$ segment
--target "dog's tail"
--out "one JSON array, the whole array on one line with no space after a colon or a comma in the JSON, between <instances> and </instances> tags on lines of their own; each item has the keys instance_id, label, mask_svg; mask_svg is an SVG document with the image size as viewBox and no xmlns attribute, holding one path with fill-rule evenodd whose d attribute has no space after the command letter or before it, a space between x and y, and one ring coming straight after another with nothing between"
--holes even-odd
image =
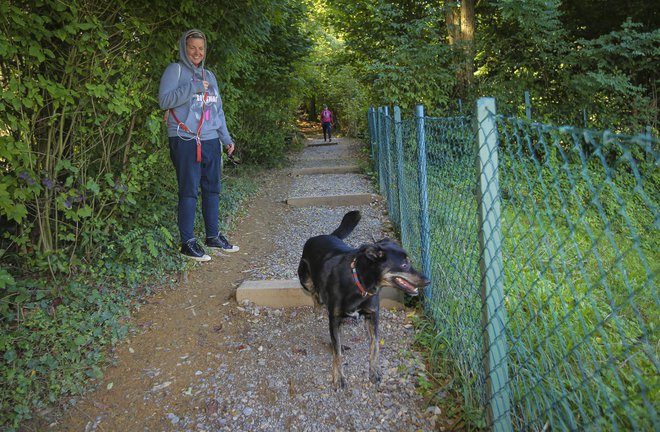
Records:
<instances>
[{"instance_id":1,"label":"dog's tail","mask_svg":"<svg viewBox=\"0 0 660 432\"><path fill-rule=\"evenodd\" d=\"M355 210L345 214L340 225L331 235L335 236L341 239L348 237L357 225L361 219L361 215L359 211Z\"/></svg>"}]
</instances>

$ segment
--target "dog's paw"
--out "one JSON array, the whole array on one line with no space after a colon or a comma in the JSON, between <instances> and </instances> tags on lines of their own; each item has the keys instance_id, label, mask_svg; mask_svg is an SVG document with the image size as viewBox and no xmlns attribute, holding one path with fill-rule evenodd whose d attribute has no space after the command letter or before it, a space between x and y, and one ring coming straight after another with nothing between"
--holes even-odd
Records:
<instances>
[{"instance_id":1,"label":"dog's paw","mask_svg":"<svg viewBox=\"0 0 660 432\"><path fill-rule=\"evenodd\" d=\"M342 391L346 389L347 387L347 382L344 377L342 377L335 383L335 387L336 391Z\"/></svg>"},{"instance_id":2,"label":"dog's paw","mask_svg":"<svg viewBox=\"0 0 660 432\"><path fill-rule=\"evenodd\" d=\"M342 375L341 375L337 377L333 377L333 382L336 391L343 390L347 389L347 382L344 376Z\"/></svg>"},{"instance_id":3,"label":"dog's paw","mask_svg":"<svg viewBox=\"0 0 660 432\"><path fill-rule=\"evenodd\" d=\"M370 369L369 375L369 379L373 384L377 384L381 382L382 376L382 372L378 369Z\"/></svg>"}]
</instances>

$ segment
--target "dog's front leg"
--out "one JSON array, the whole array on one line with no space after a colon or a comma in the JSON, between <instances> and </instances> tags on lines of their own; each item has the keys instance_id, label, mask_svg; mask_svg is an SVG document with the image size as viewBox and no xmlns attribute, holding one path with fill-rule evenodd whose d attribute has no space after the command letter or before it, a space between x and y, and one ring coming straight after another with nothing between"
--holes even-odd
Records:
<instances>
[{"instance_id":1,"label":"dog's front leg","mask_svg":"<svg viewBox=\"0 0 660 432\"><path fill-rule=\"evenodd\" d=\"M364 314L365 320L365 324L369 337L370 344L369 367L369 378L372 383L376 384L381 381L381 373L379 365L379 351L378 328L379 315L377 310L374 312L367 312Z\"/></svg>"},{"instance_id":2,"label":"dog's front leg","mask_svg":"<svg viewBox=\"0 0 660 432\"><path fill-rule=\"evenodd\" d=\"M329 314L329 323L331 339L333 351L333 382L337 390L346 388L346 381L343 373L342 360L341 333L341 318L338 318L331 314Z\"/></svg>"}]
</instances>

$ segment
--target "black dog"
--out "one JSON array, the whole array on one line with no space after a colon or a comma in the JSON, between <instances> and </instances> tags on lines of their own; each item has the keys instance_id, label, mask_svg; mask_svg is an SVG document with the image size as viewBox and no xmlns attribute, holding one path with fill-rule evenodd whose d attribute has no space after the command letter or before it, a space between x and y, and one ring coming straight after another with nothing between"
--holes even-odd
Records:
<instances>
[{"instance_id":1,"label":"black dog","mask_svg":"<svg viewBox=\"0 0 660 432\"><path fill-rule=\"evenodd\" d=\"M382 287L389 286L395 287L412 296L418 295L418 288L427 286L430 282L428 278L413 269L406 253L399 245L387 238L375 243L362 245L357 249L352 248L342 241L354 230L361 218L359 211L351 211L344 216L340 225L332 234L313 237L306 242L298 270L299 279L304 289L312 295L317 306L323 304L328 308L330 334L333 348L333 382L337 388L345 388L346 382L343 372L341 358L342 351L340 326L344 318L358 313L365 317L365 322L370 341L369 372L370 382L377 383L382 378L378 363L379 350L378 335L379 305L379 294Z\"/></svg>"}]
</instances>

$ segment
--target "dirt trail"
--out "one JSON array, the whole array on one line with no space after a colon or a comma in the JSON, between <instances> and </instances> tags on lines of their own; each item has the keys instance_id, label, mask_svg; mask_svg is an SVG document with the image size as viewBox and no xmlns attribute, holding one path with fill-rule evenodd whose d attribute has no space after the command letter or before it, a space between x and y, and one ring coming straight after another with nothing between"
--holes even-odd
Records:
<instances>
[{"instance_id":1,"label":"dirt trail","mask_svg":"<svg viewBox=\"0 0 660 432\"><path fill-rule=\"evenodd\" d=\"M211 262L197 265L188 272L188 280L179 282L174 289L166 289L148 298L132 318L134 329L130 337L113 348L114 364L107 368L97 390L86 395L64 413L50 414L31 424L28 430L81 431L293 430L428 430L433 421L416 396L413 382L419 362L412 359L409 364L388 356L387 346L383 348L386 376L390 383L377 390L366 383L361 368L353 390L345 396L336 396L329 383L329 352L326 348L327 325L318 312L247 309L236 304L235 289L247 276L246 270L254 268L253 257L274 252L270 237L285 221L286 205L281 198L292 182L287 170L273 171L260 179L260 192L246 204L246 213L227 236L242 249L237 253L214 256ZM333 403L359 410L361 415L377 403L383 411L358 421L352 412L331 414L323 412L323 399L334 398ZM405 316L385 312L382 323L384 335L393 326L403 329ZM277 370L300 360L312 369L308 376ZM362 327L347 331L347 339L365 346ZM405 342L394 342L389 348L393 354L407 350L412 329L408 331ZM397 408L390 393L397 393L412 406ZM318 399L319 407L297 410L308 399ZM254 413L251 403L274 407ZM282 399L290 399L289 405L279 406ZM365 355L356 347L351 355ZM255 360L265 348L267 354ZM310 334L301 336L302 328Z\"/></svg>"},{"instance_id":2,"label":"dirt trail","mask_svg":"<svg viewBox=\"0 0 660 432\"><path fill-rule=\"evenodd\" d=\"M115 364L107 369L98 390L89 395L72 408L49 430L68 431L93 430L89 422L109 425L98 427L99 431L135 431L137 425L151 425L157 430L169 429L173 424L161 418L160 399L144 397L165 389L172 395L184 394L198 371L217 366L215 352L224 349L223 340L226 331L243 332L242 327L250 323L238 321L229 330L225 318L236 316L235 289L245 277L244 270L251 267L251 256L269 251L269 243L263 240L264 234L274 229L281 223L279 207L286 204L268 199L268 190L285 188L290 179L285 175L271 174L264 180L260 193L248 203L247 216L243 218L228 238L242 249L238 253L215 256L211 262L196 266L188 272L188 283L179 283L176 289L163 291L149 298L133 317L136 333L115 348Z\"/></svg>"}]
</instances>

